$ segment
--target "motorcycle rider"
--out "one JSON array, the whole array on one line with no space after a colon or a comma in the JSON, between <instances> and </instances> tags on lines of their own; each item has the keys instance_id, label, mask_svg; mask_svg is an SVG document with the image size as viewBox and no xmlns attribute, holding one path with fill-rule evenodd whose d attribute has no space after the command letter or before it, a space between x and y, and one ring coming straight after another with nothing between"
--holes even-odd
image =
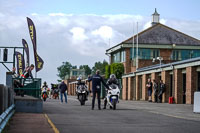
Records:
<instances>
[{"instance_id":1,"label":"motorcycle rider","mask_svg":"<svg viewBox=\"0 0 200 133\"><path fill-rule=\"evenodd\" d=\"M44 92L45 93L46 93L48 97L48 86L45 80L42 86L42 96Z\"/></svg>"},{"instance_id":2,"label":"motorcycle rider","mask_svg":"<svg viewBox=\"0 0 200 133\"><path fill-rule=\"evenodd\" d=\"M117 79L116 78L115 74L111 74L109 79L108 79L107 83L108 87L109 85L114 84L118 86L119 86L119 83ZM107 103L107 97L106 99L107 95L107 91L109 90L106 90L106 95L104 99L104 108L102 109L106 109Z\"/></svg>"},{"instance_id":3,"label":"motorcycle rider","mask_svg":"<svg viewBox=\"0 0 200 133\"><path fill-rule=\"evenodd\" d=\"M79 95L78 92L79 86L82 85L86 86L84 81L83 83L82 80L82 76L80 75L77 79L77 88L76 86L77 99L79 99ZM89 92L87 88L88 87L84 87L86 88L85 92L86 90L86 100L88 100L88 96Z\"/></svg>"}]
</instances>

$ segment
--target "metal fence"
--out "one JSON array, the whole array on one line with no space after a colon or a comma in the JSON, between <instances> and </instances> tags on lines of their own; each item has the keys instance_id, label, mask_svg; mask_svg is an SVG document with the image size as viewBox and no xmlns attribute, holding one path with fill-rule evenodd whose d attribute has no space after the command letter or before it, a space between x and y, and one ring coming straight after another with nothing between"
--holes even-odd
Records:
<instances>
[{"instance_id":1,"label":"metal fence","mask_svg":"<svg viewBox=\"0 0 200 133\"><path fill-rule=\"evenodd\" d=\"M5 86L1 84L0 85L0 131L1 133L3 129L10 118L13 115L14 111L14 92L12 88Z\"/></svg>"},{"instance_id":2,"label":"metal fence","mask_svg":"<svg viewBox=\"0 0 200 133\"><path fill-rule=\"evenodd\" d=\"M13 87L15 92L20 91L24 90L23 91L25 95L27 95L32 96L38 98L42 97L41 96L41 79L37 78L29 79L17 78L13 78ZM22 86L23 84L23 87L16 87L14 86L14 82L16 79L18 83L19 82Z\"/></svg>"}]
</instances>

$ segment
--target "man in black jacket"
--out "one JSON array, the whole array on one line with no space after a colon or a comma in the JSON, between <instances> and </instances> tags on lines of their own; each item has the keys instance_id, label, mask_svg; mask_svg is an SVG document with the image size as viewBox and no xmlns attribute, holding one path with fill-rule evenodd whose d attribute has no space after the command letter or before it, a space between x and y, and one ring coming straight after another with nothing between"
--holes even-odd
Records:
<instances>
[{"instance_id":1,"label":"man in black jacket","mask_svg":"<svg viewBox=\"0 0 200 133\"><path fill-rule=\"evenodd\" d=\"M97 70L95 76L94 74L91 78L89 75L88 80L89 82L92 81L92 90L93 94L92 105L92 109L93 111L94 107L96 95L97 93L98 103L98 109L101 110L101 102L100 98L101 90L101 81L105 87L108 88L108 87L101 76L100 77L100 72L101 71Z\"/></svg>"},{"instance_id":2,"label":"man in black jacket","mask_svg":"<svg viewBox=\"0 0 200 133\"><path fill-rule=\"evenodd\" d=\"M67 103L67 97L66 90L68 89L66 84L65 84L63 80L62 81L59 87L60 91L61 101L62 104L63 102L63 93L65 98L65 103Z\"/></svg>"}]
</instances>

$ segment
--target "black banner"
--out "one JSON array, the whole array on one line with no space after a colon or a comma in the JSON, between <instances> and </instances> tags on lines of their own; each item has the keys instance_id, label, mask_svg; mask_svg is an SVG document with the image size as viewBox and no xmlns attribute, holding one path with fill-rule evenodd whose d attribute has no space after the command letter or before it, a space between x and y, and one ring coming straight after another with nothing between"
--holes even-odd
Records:
<instances>
[{"instance_id":1,"label":"black banner","mask_svg":"<svg viewBox=\"0 0 200 133\"><path fill-rule=\"evenodd\" d=\"M26 53L27 58L26 62L26 66L27 68L30 64L29 57L29 48L27 43L24 38L23 40L22 38L22 43L25 51Z\"/></svg>"},{"instance_id":2,"label":"black banner","mask_svg":"<svg viewBox=\"0 0 200 133\"><path fill-rule=\"evenodd\" d=\"M19 52L15 51L15 55L17 59L17 71L18 75L19 75L23 74L24 68L25 70L25 65L23 55Z\"/></svg>"},{"instance_id":3,"label":"black banner","mask_svg":"<svg viewBox=\"0 0 200 133\"><path fill-rule=\"evenodd\" d=\"M43 67L44 62L43 61L39 55L37 53L36 37L36 32L35 27L33 21L29 18L27 17L28 26L30 35L32 41L34 53L35 62L35 66L36 72L40 71Z\"/></svg>"},{"instance_id":4,"label":"black banner","mask_svg":"<svg viewBox=\"0 0 200 133\"><path fill-rule=\"evenodd\" d=\"M38 50L37 49L36 42L36 32L35 27L33 21L29 18L27 16L28 27L30 35L30 36L33 46L34 51Z\"/></svg>"}]
</instances>

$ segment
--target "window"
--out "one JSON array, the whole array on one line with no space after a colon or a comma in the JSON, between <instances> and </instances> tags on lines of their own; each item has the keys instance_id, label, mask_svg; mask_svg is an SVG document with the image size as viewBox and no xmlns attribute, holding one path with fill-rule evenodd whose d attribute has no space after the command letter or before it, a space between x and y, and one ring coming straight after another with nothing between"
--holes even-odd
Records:
<instances>
[{"instance_id":1,"label":"window","mask_svg":"<svg viewBox=\"0 0 200 133\"><path fill-rule=\"evenodd\" d=\"M125 50L121 51L121 62L125 62L125 57L126 59L125 54Z\"/></svg>"},{"instance_id":2,"label":"window","mask_svg":"<svg viewBox=\"0 0 200 133\"><path fill-rule=\"evenodd\" d=\"M120 62L120 52L118 52L113 55L114 57L114 58L113 62L116 63Z\"/></svg>"},{"instance_id":3,"label":"window","mask_svg":"<svg viewBox=\"0 0 200 133\"><path fill-rule=\"evenodd\" d=\"M200 50L174 50L172 55L172 59L175 60L182 60L198 57L200 57Z\"/></svg>"},{"instance_id":4,"label":"window","mask_svg":"<svg viewBox=\"0 0 200 133\"><path fill-rule=\"evenodd\" d=\"M153 49L152 52L152 57L155 58L156 58L160 56L159 49Z\"/></svg>"}]
</instances>

